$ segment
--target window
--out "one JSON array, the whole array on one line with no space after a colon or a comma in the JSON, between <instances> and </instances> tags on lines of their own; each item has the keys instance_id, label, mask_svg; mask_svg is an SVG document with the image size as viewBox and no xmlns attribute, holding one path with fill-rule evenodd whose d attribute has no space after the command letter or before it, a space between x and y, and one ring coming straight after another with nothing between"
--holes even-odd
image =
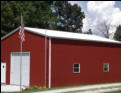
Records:
<instances>
[{"instance_id":1,"label":"window","mask_svg":"<svg viewBox=\"0 0 121 93\"><path fill-rule=\"evenodd\" d=\"M104 72L109 72L109 64L108 63L104 63L104 64L103 68Z\"/></svg>"},{"instance_id":2,"label":"window","mask_svg":"<svg viewBox=\"0 0 121 93\"><path fill-rule=\"evenodd\" d=\"M80 64L73 64L73 73L80 73Z\"/></svg>"}]
</instances>

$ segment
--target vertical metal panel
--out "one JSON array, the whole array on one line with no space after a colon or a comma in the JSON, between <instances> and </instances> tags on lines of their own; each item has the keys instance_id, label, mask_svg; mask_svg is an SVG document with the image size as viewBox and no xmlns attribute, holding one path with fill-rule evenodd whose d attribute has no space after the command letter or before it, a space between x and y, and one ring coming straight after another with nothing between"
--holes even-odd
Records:
<instances>
[{"instance_id":1,"label":"vertical metal panel","mask_svg":"<svg viewBox=\"0 0 121 93\"><path fill-rule=\"evenodd\" d=\"M30 86L41 86L43 87L45 83L45 65L44 67L45 61L45 42L44 44L45 40L44 37L33 34L25 31L25 42L23 42L23 52L31 51L30 52L31 56L30 61ZM7 70L6 75L6 84L10 84L10 60L11 60L10 58L11 52L20 52L20 40L18 36L18 31L9 37L1 41L1 61L6 62L7 66L6 67Z\"/></svg>"},{"instance_id":2,"label":"vertical metal panel","mask_svg":"<svg viewBox=\"0 0 121 93\"><path fill-rule=\"evenodd\" d=\"M121 82L121 70L119 70L121 65L121 46L113 45L110 44L90 42L77 40L73 40L59 39L51 38L52 42L51 41L52 47L51 46L52 51L51 62L52 62L51 71L52 71L51 76L51 87L69 86L76 85L91 84L102 83L117 82ZM73 73L73 64L75 63L80 64L81 68L80 73ZM103 71L103 65L106 61L107 62L110 64L110 71L106 73L104 72Z\"/></svg>"},{"instance_id":3,"label":"vertical metal panel","mask_svg":"<svg viewBox=\"0 0 121 93\"><path fill-rule=\"evenodd\" d=\"M51 47L52 51L51 62L52 63L51 68L51 87L64 86L78 85L85 84L113 82L121 82L121 72L120 68L121 62L121 56L120 58L121 52L121 45L120 47L116 45L112 44L109 45L105 43L94 42L90 42L77 40L55 39L51 39ZM30 62L31 60L30 69L30 86L44 86L45 84L45 38L28 32L25 32L26 38L25 37L25 42L23 44L23 50L24 52L29 51L31 52L31 57ZM17 32L2 41L1 42L1 61L2 61L6 62L7 66L6 65L7 70L6 83L10 85L10 53L13 52L19 52L20 50L18 34ZM73 72L73 63L75 63L75 62L80 64L81 68L80 73L75 75ZM104 67L102 67L104 62L108 62L110 65L110 72L108 73L104 73L102 69ZM47 82L48 80L49 76L47 76ZM114 76L116 77L111 77ZM47 83L48 86L48 82Z\"/></svg>"}]
</instances>

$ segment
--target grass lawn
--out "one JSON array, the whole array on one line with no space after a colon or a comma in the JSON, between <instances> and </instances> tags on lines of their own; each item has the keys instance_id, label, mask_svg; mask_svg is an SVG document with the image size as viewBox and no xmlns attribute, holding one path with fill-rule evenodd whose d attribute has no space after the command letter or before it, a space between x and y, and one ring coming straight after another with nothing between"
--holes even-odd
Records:
<instances>
[{"instance_id":1,"label":"grass lawn","mask_svg":"<svg viewBox=\"0 0 121 93\"><path fill-rule=\"evenodd\" d=\"M117 90L119 91L107 92L104 93L121 93L121 90Z\"/></svg>"},{"instance_id":2,"label":"grass lawn","mask_svg":"<svg viewBox=\"0 0 121 93\"><path fill-rule=\"evenodd\" d=\"M3 93L30 93L42 91L51 90L56 90L61 89L72 88L84 86L89 86L87 85L82 85L78 86L68 86L62 87L52 88L38 87L34 86L36 87L29 88L21 92L0 92ZM65 93L73 93L86 91L88 90L81 90L83 91L78 90L76 91L70 91ZM105 92L108 93L121 93L121 90L117 91L111 92ZM91 90L99 90L95 88L93 89L88 89ZM117 88L117 87L116 85L116 87L107 87L110 88ZM100 88L103 89L107 89L105 88ZM119 86L118 87L120 87L121 87L121 86ZM94 85L96 85L95 83ZM92 85L93 85L93 84L92 83ZM98 84L97 83L97 85L98 85Z\"/></svg>"},{"instance_id":3,"label":"grass lawn","mask_svg":"<svg viewBox=\"0 0 121 93\"><path fill-rule=\"evenodd\" d=\"M49 88L37 87L36 86L25 90L21 92L0 92L3 93L31 93L40 91L53 90L59 89L72 88L76 87L78 86L73 86L61 87L53 88ZM80 84L80 86L81 86L81 85Z\"/></svg>"},{"instance_id":4,"label":"grass lawn","mask_svg":"<svg viewBox=\"0 0 121 93\"><path fill-rule=\"evenodd\" d=\"M72 88L77 87L84 86L86 85L82 85L78 86L69 86L61 87L49 88L40 87L36 87L36 86L25 90L21 92L21 93L31 93L40 91L53 90L59 89ZM3 93L20 93L20 92L0 92Z\"/></svg>"},{"instance_id":5,"label":"grass lawn","mask_svg":"<svg viewBox=\"0 0 121 93\"><path fill-rule=\"evenodd\" d=\"M30 93L42 91L47 90L52 90L59 89L63 89L67 87L61 88L50 88L52 89L47 88L43 88L33 87L33 88L25 90L21 92L0 92L3 93ZM86 90L81 90L83 91L78 90L77 91L73 91L65 92L66 93L70 93L83 92L88 91ZM117 90L119 91L107 92L104 93L121 93L121 90ZM95 88L96 89L88 89L91 90L99 90ZM107 88L103 88L101 89L105 89ZM120 87L121 87L121 86L120 85Z\"/></svg>"}]
</instances>

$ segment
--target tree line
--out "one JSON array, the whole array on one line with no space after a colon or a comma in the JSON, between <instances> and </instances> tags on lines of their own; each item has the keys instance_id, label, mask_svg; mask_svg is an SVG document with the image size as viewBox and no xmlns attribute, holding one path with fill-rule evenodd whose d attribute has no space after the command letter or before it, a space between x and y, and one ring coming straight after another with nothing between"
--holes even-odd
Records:
<instances>
[{"instance_id":1,"label":"tree line","mask_svg":"<svg viewBox=\"0 0 121 93\"><path fill-rule=\"evenodd\" d=\"M20 26L20 17L22 13L24 20L24 25L30 27L42 28L58 30L74 32L82 32L82 27L83 25L82 21L85 17L84 12L81 11L81 7L80 7L76 4L72 5L66 1L2 1L1 4L1 32L2 36L6 34L12 30Z\"/></svg>"},{"instance_id":2,"label":"tree line","mask_svg":"<svg viewBox=\"0 0 121 93\"><path fill-rule=\"evenodd\" d=\"M82 33L83 21L84 17L85 19L85 15L82 11L81 7L76 4L72 5L67 1L1 1L1 36L3 36L10 32L11 31L19 26L20 26L20 18L21 14L23 15L24 23L24 25L28 27L41 28L57 30L73 32L80 33ZM121 26L117 27L117 30L114 37L116 40L120 40L121 42ZM84 34L93 34L90 28L89 31Z\"/></svg>"}]
</instances>

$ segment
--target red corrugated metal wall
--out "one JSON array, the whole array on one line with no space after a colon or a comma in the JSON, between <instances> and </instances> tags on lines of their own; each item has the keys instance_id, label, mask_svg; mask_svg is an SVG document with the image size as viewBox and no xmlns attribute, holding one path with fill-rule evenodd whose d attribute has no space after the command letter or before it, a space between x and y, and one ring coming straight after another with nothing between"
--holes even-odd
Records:
<instances>
[{"instance_id":1,"label":"red corrugated metal wall","mask_svg":"<svg viewBox=\"0 0 121 93\"><path fill-rule=\"evenodd\" d=\"M30 86L45 86L45 59L45 38L34 34L28 33L30 32L25 32L25 42L23 42L23 52L30 52ZM1 41L1 62L6 62L7 64L7 74L6 78L7 76L6 83L9 84L10 84L10 56L11 52L20 52L20 42L18 32L15 33L11 36Z\"/></svg>"},{"instance_id":2,"label":"red corrugated metal wall","mask_svg":"<svg viewBox=\"0 0 121 93\"><path fill-rule=\"evenodd\" d=\"M76 40L56 39L52 38L52 51L51 55L52 59L51 58L52 66L52 76L51 83L52 87L67 86L77 85L86 84L100 83L117 82L121 81L121 69L120 71L121 63L121 45L109 44L96 42L92 42ZM25 40L26 40L23 44L23 52L30 52L30 79L30 86L45 86L45 39L44 37L29 33L30 32L25 32ZM19 52L20 50L20 42L18 34L18 32L16 32L16 33L9 37L4 40L1 41L1 62L6 62L7 64L7 84L10 84L10 53L13 52ZM47 63L46 68L47 66L46 79L46 85L48 88L48 76L49 50L49 40L47 40ZM73 64L75 63L79 63L80 65L80 73L78 74L74 74L73 71ZM110 65L110 72L103 72L103 63L109 63Z\"/></svg>"},{"instance_id":3,"label":"red corrugated metal wall","mask_svg":"<svg viewBox=\"0 0 121 93\"><path fill-rule=\"evenodd\" d=\"M117 82L121 82L121 45L118 45L95 42L91 42L75 40L54 39L52 39L52 40L52 87L65 86L79 85L86 84L102 83ZM74 74L73 71L73 64L75 63L79 63L80 65L80 73L78 74ZM110 67L110 71L108 72L103 72L103 64L105 63L109 63Z\"/></svg>"}]
</instances>

